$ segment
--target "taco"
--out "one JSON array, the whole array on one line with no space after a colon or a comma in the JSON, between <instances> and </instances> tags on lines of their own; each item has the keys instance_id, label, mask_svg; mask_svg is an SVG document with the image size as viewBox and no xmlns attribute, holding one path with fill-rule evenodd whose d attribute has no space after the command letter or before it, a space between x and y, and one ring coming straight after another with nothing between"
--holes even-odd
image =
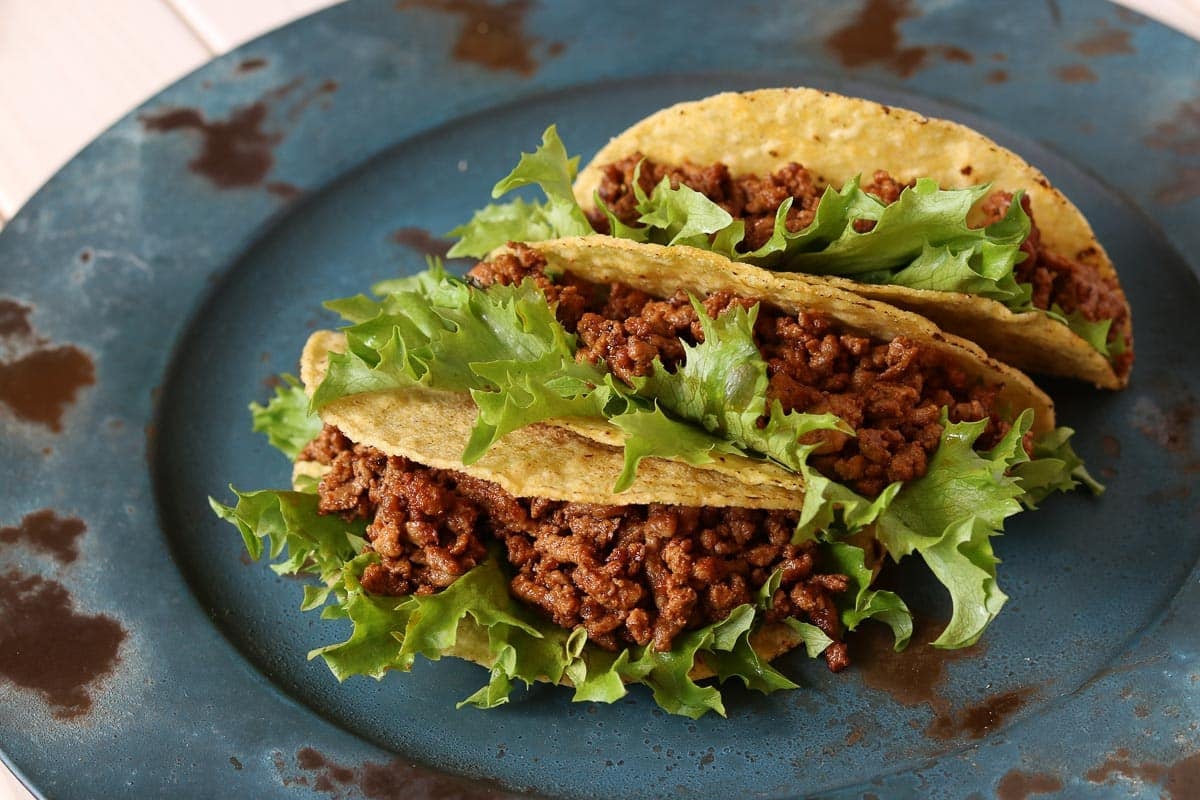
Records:
<instances>
[{"instance_id":1,"label":"taco","mask_svg":"<svg viewBox=\"0 0 1200 800\"><path fill-rule=\"evenodd\" d=\"M503 241L581 235L593 230L632 240L701 247L772 270L810 274L812 279L922 314L946 330L977 342L992 356L1025 370L1082 379L1108 389L1126 386L1134 357L1130 310L1110 259L1081 212L1037 170L1017 155L963 125L864 100L808 89L770 89L719 95L666 108L633 125L603 147L568 189L575 167L551 128L538 151L498 184L496 194L531 181L544 185L548 203L490 206L454 232L463 237L451 254L482 255Z\"/></svg>"},{"instance_id":2,"label":"taco","mask_svg":"<svg viewBox=\"0 0 1200 800\"><path fill-rule=\"evenodd\" d=\"M297 461L294 492L241 493L234 507L213 503L218 514L235 523L255 557L267 538L281 570L317 573L325 586L306 591L306 606L355 623L349 640L318 651L339 677L410 668L416 655L465 657L491 667L491 682L465 702L488 707L505 702L516 680L570 683L577 699L615 701L630 683L646 683L665 710L694 716L723 707L718 689L695 683L704 676L737 677L762 692L795 686L767 662L798 643L839 670L849 661L842 635L870 618L889 624L901 648L913 631L909 609L895 593L870 588L882 552L896 560L917 553L950 592L954 611L936 646L959 647L974 643L1003 604L990 541L1010 515L1056 491L1091 482L1054 419L1053 404L1026 376L914 314L825 285L736 263L713 252L592 237L509 245L475 266L463 281L440 268L375 286L374 295L329 302L349 323L341 333L314 333L301 360L305 392L295 383L255 414L256 426Z\"/></svg>"}]
</instances>

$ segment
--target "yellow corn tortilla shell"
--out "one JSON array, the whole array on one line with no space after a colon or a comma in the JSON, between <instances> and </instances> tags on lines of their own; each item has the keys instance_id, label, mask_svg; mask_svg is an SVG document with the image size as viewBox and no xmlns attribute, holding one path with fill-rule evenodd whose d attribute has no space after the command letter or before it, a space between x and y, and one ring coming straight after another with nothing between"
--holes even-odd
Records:
<instances>
[{"instance_id":1,"label":"yellow corn tortilla shell","mask_svg":"<svg viewBox=\"0 0 1200 800\"><path fill-rule=\"evenodd\" d=\"M784 510L801 508L804 495L804 480L779 466L732 455L699 467L669 460L647 457L639 466L637 479L629 489L617 495L610 492L623 468L624 458L621 447L584 436L558 425L536 424L513 431L474 464L466 466L461 461L476 415L476 406L467 394L423 390L394 390L350 395L326 405L320 412L323 421L337 427L350 439L393 455L402 455L429 467L459 471L497 484L516 497L538 497L564 501L616 505L659 503L695 506L739 507ZM346 349L343 335L320 330L311 335L300 359L302 381L310 393L324 376L329 353ZM751 483L740 478L742 472L753 476Z\"/></svg>"},{"instance_id":2,"label":"yellow corn tortilla shell","mask_svg":"<svg viewBox=\"0 0 1200 800\"><path fill-rule=\"evenodd\" d=\"M847 329L885 341L903 336L926 348L944 354L973 378L986 385L1001 385L997 403L1013 417L1028 408L1034 410L1033 433L1040 434L1055 428L1054 402L1021 371L989 357L976 343L942 331L923 316L792 273L773 273L751 265L731 261L718 254L686 246L664 246L596 236L584 236L526 244L546 258L549 272L570 272L593 282L620 282L658 297L669 297L681 288L701 297L720 291L762 300L788 313L823 312ZM599 438L600 432L576 427L581 434Z\"/></svg>"},{"instance_id":3,"label":"yellow corn tortilla shell","mask_svg":"<svg viewBox=\"0 0 1200 800\"><path fill-rule=\"evenodd\" d=\"M1059 255L1095 266L1104 276L1115 276L1115 268L1082 213L1036 169L1016 154L964 125L865 100L804 88L787 88L723 94L666 108L639 122L610 141L579 174L573 190L583 208L591 209L604 166L639 152L651 160L670 165L724 163L733 174L768 174L790 162L799 162L826 184L840 187L847 179L882 168L902 183L927 176L946 189L989 183L996 189L1027 191L1046 247ZM825 283L925 315L945 329L976 341L996 358L1028 370L1083 379L1103 388L1123 388L1129 375L1117 375L1109 361L1068 328L1038 312L1014 313L998 301L965 294L865 284L834 276L807 276L807 280Z\"/></svg>"}]
</instances>

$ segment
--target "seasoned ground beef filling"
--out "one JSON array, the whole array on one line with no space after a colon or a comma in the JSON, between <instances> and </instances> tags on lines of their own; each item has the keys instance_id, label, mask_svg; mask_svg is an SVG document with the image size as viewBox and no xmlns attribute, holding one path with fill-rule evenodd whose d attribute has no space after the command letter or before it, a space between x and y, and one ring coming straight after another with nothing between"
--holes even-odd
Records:
<instances>
[{"instance_id":1,"label":"seasoned ground beef filling","mask_svg":"<svg viewBox=\"0 0 1200 800\"><path fill-rule=\"evenodd\" d=\"M510 586L514 595L565 628L585 627L591 641L610 649L645 643L665 652L679 632L723 619L738 605L753 601L754 592L778 569L783 577L767 619L794 617L815 624L836 642L824 652L830 667L837 671L849 665L833 595L847 590L847 577L816 571L814 543L790 544L796 513L732 508L701 508L663 505L603 506L514 497L495 484L452 471L432 469L352 442L328 425L300 456L331 467L319 486L320 512L370 520L366 538L382 560L366 569L361 582L368 593L384 595L427 594L444 588L484 558L489 539L502 541L514 573Z\"/></svg>"},{"instance_id":2,"label":"seasoned ground beef filling","mask_svg":"<svg viewBox=\"0 0 1200 800\"><path fill-rule=\"evenodd\" d=\"M822 313L786 314L766 304L759 309L754 337L769 368L768 400L778 400L785 411L833 413L855 428L857 437L830 431L814 432L806 442L821 444L809 462L825 475L865 495L876 496L888 483L921 478L941 438L940 409L947 407L951 421L989 420L978 446L991 447L1010 427L995 414L995 400L1000 387L976 386L961 369L903 336L886 343L841 330ZM696 312L683 291L664 301L619 283L604 287L586 283L569 273L552 282L544 274L545 260L530 248L514 244L512 252L475 266L469 277L481 284L517 282L527 277L536 282L557 305L560 322L578 335L577 359L592 362L603 361L614 374L626 382L648 373L655 358L673 370L684 356L681 340L693 344L704 339ZM707 314L717 316L732 305L751 306L756 301L719 292L703 299Z\"/></svg>"},{"instance_id":3,"label":"seasoned ground beef filling","mask_svg":"<svg viewBox=\"0 0 1200 800\"><path fill-rule=\"evenodd\" d=\"M772 236L777 208L788 197L794 198L785 223L789 231L796 232L811 224L825 184L798 164L790 163L763 179L754 175L732 176L725 164L664 166L636 154L604 167L597 195L624 224L638 224L637 199L633 189L636 171L639 186L648 194L666 176L675 188L682 184L703 194L735 217L745 220L746 234L741 250L748 252L762 246ZM1059 256L1043 248L1027 194L1021 202L1031 221L1031 233L1022 248L1028 257L1014 269L1018 281L1032 285L1034 307L1049 310L1055 303L1070 313L1078 309L1087 321L1113 320L1107 341L1126 343L1126 352L1112 358L1116 373L1126 375L1134 359L1129 341L1128 311L1115 279L1101 276L1094 266ZM888 204L896 201L905 186L880 169L863 190ZM1010 192L996 191L984 201L982 209L990 223L1003 217L1013 197ZM609 233L608 218L597 209L588 215L595 230ZM859 232L869 231L874 222L864 220L854 223Z\"/></svg>"},{"instance_id":4,"label":"seasoned ground beef filling","mask_svg":"<svg viewBox=\"0 0 1200 800\"><path fill-rule=\"evenodd\" d=\"M1115 277L1101 276L1094 267L1056 255L1042 247L1040 231L1032 214L1029 196L1024 195L1021 204L1031 221L1031 232L1021 249L1027 254L1025 260L1015 266L1014 273L1019 282L1031 285L1033 290L1032 301L1036 308L1048 309L1057 304L1069 314L1078 310L1088 322L1112 320L1107 339L1110 344L1123 342L1125 351L1112 357L1113 369L1120 375L1127 374L1133 361L1128 310ZM1011 204L1012 193L998 191L986 198L982 207L987 223L1002 218Z\"/></svg>"}]
</instances>

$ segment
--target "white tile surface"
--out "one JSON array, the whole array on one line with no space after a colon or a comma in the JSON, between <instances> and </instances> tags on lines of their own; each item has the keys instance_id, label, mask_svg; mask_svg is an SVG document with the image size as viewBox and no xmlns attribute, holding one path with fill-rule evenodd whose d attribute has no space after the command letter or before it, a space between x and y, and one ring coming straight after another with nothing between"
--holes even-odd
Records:
<instances>
[{"instance_id":1,"label":"white tile surface","mask_svg":"<svg viewBox=\"0 0 1200 800\"><path fill-rule=\"evenodd\" d=\"M165 0L188 24L196 34L216 52L224 52L276 27L283 23L335 4L339 0Z\"/></svg>"},{"instance_id":2,"label":"white tile surface","mask_svg":"<svg viewBox=\"0 0 1200 800\"><path fill-rule=\"evenodd\" d=\"M16 778L2 766L0 766L0 800L32 800L32 796Z\"/></svg>"},{"instance_id":3,"label":"white tile surface","mask_svg":"<svg viewBox=\"0 0 1200 800\"><path fill-rule=\"evenodd\" d=\"M212 53L161 0L0 0L0 139L0 213L10 218L29 196L72 155L128 109L181 74L204 63Z\"/></svg>"},{"instance_id":4,"label":"white tile surface","mask_svg":"<svg viewBox=\"0 0 1200 800\"><path fill-rule=\"evenodd\" d=\"M1145 15L1184 32L1195 38L1200 39L1200 0L1116 0L1119 4L1136 10Z\"/></svg>"}]
</instances>

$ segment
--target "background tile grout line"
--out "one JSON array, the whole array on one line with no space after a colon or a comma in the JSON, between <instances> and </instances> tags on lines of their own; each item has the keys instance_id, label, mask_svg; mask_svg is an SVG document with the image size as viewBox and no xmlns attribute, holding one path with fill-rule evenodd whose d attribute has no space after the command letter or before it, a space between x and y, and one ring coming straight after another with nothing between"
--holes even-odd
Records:
<instances>
[{"instance_id":1,"label":"background tile grout line","mask_svg":"<svg viewBox=\"0 0 1200 800\"><path fill-rule=\"evenodd\" d=\"M186 3L181 7L179 0L161 0L165 5L213 56L218 56L230 49L230 43L222 36L200 15Z\"/></svg>"}]
</instances>

